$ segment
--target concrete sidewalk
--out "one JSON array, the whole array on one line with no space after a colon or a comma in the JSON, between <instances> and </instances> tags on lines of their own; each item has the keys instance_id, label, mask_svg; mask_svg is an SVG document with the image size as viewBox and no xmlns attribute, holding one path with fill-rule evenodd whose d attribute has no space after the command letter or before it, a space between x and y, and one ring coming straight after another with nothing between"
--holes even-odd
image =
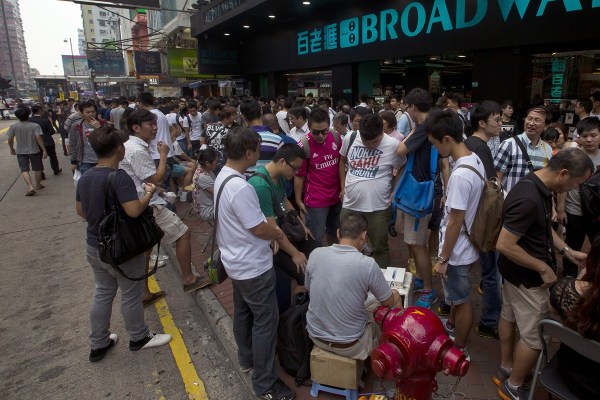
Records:
<instances>
[{"instance_id":1,"label":"concrete sidewalk","mask_svg":"<svg viewBox=\"0 0 600 400\"><path fill-rule=\"evenodd\" d=\"M482 399L498 399L497 387L491 380L500 363L500 343L493 339L485 339L478 336L474 325L469 340L469 351L472 360L468 374L458 383L456 396L447 398ZM237 348L233 334L232 323L233 305L231 281L227 279L224 283L195 292L194 297L234 364L237 365ZM207 247L206 252L202 253L202 249L212 233L212 228L208 223L200 221L197 217L189 212L191 204L178 202L177 211L192 232L192 262L201 275L206 275L202 265L211 252L211 243ZM391 266L407 266L408 252L400 231L397 237L390 237ZM383 382L371 373L365 378L365 386L359 393L381 392L382 387L393 390L395 382ZM481 298L476 289L480 279L480 269L473 271L473 283L472 298L474 302L474 324L478 323L481 310ZM293 378L279 366L279 375L288 385L296 390L296 399L310 399L309 387L295 387ZM439 374L437 378L438 382L438 395L449 396L456 381L456 377L449 377ZM341 399L342 397L324 393L319 395L319 399ZM249 375L239 372L251 391L252 387ZM541 389L537 389L535 399L543 399L547 394ZM442 295L441 285L439 279L435 284L439 299Z\"/></svg>"}]
</instances>

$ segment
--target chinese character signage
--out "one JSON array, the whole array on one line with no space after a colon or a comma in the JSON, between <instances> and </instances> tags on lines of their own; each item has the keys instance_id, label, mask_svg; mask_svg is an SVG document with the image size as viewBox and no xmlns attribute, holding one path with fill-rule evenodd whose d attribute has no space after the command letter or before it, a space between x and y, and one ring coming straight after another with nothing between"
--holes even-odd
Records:
<instances>
[{"instance_id":1,"label":"chinese character signage","mask_svg":"<svg viewBox=\"0 0 600 400\"><path fill-rule=\"evenodd\" d=\"M161 57L160 52L149 52L135 51L134 54L135 66L135 70L137 74L148 75L158 75L162 74Z\"/></svg>"},{"instance_id":2,"label":"chinese character signage","mask_svg":"<svg viewBox=\"0 0 600 400\"><path fill-rule=\"evenodd\" d=\"M563 95L563 84L564 76L566 68L566 59L562 58L552 60L551 70L552 74L550 97L560 99Z\"/></svg>"},{"instance_id":3,"label":"chinese character signage","mask_svg":"<svg viewBox=\"0 0 600 400\"><path fill-rule=\"evenodd\" d=\"M92 69L95 75L122 76L125 74L123 53L119 51L106 51L88 50L87 55L89 68Z\"/></svg>"},{"instance_id":4,"label":"chinese character signage","mask_svg":"<svg viewBox=\"0 0 600 400\"><path fill-rule=\"evenodd\" d=\"M545 1L515 0L458 0L454 1L438 0L422 0L418 1L397 1L398 6L318 26L312 26L305 30L296 32L297 56L303 56L388 41L402 41L424 36L434 33L456 31L481 26L500 25L509 30L514 23L523 23L524 18L537 24L543 22L543 17L549 15L553 17L557 15L589 13L594 9L600 9L600 0L590 0L586 2L579 0Z\"/></svg>"}]
</instances>

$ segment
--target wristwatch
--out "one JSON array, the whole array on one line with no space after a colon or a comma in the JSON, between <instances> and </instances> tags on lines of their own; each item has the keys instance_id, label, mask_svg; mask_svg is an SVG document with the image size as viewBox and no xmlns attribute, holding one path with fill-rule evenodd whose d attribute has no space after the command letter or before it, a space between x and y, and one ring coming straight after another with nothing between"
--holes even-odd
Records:
<instances>
[{"instance_id":1,"label":"wristwatch","mask_svg":"<svg viewBox=\"0 0 600 400\"><path fill-rule=\"evenodd\" d=\"M439 264L444 264L448 263L449 259L450 258L445 259L441 256L439 256L436 258L436 262L441 263Z\"/></svg>"},{"instance_id":2,"label":"wristwatch","mask_svg":"<svg viewBox=\"0 0 600 400\"><path fill-rule=\"evenodd\" d=\"M559 253L563 256L565 256L568 251L571 251L571 248L569 246L565 246L564 248L559 251Z\"/></svg>"}]
</instances>

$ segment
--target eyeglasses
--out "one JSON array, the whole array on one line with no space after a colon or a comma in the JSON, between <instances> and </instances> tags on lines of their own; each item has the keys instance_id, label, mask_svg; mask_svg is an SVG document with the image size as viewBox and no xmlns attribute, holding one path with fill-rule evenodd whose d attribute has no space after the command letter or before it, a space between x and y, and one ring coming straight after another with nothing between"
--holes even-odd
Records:
<instances>
[{"instance_id":1,"label":"eyeglasses","mask_svg":"<svg viewBox=\"0 0 600 400\"><path fill-rule=\"evenodd\" d=\"M319 130L314 129L311 131L312 135L321 136L327 135L330 129L326 128L325 129Z\"/></svg>"},{"instance_id":2,"label":"eyeglasses","mask_svg":"<svg viewBox=\"0 0 600 400\"><path fill-rule=\"evenodd\" d=\"M299 166L297 167L291 164L291 163L286 160L284 160L287 165L295 172L297 172L298 171L300 167Z\"/></svg>"},{"instance_id":3,"label":"eyeglasses","mask_svg":"<svg viewBox=\"0 0 600 400\"><path fill-rule=\"evenodd\" d=\"M502 123L502 121L501 117L496 117L498 118L490 118L489 121L492 121L497 123L500 124Z\"/></svg>"},{"instance_id":4,"label":"eyeglasses","mask_svg":"<svg viewBox=\"0 0 600 400\"><path fill-rule=\"evenodd\" d=\"M546 122L544 120L540 118L527 117L526 119L525 117L525 123L528 123L538 125Z\"/></svg>"}]
</instances>

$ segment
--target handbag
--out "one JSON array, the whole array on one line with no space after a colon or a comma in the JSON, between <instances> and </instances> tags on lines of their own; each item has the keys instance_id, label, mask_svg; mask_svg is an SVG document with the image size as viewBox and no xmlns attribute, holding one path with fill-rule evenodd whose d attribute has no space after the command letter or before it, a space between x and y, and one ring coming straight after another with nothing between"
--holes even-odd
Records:
<instances>
[{"instance_id":1,"label":"handbag","mask_svg":"<svg viewBox=\"0 0 600 400\"><path fill-rule=\"evenodd\" d=\"M259 177L265 181L269 185L271 192L274 212L278 222L278 225L290 242L299 242L306 239L306 232L300 218L299 213L295 210L288 210L282 211L280 205L281 201L277 198L274 188L266 175L255 171L254 175Z\"/></svg>"},{"instance_id":2,"label":"handbag","mask_svg":"<svg viewBox=\"0 0 600 400\"><path fill-rule=\"evenodd\" d=\"M409 153L405 170L395 190L393 200L393 205L398 209L405 213L415 217L415 225L414 230L418 231L419 219L433 212L435 177L438 161L438 150L433 146L431 146L430 161L430 166L431 180L419 182L413 176L412 171L415 157L414 153Z\"/></svg>"},{"instance_id":3,"label":"handbag","mask_svg":"<svg viewBox=\"0 0 600 400\"><path fill-rule=\"evenodd\" d=\"M165 234L155 221L151 207L147 207L142 214L135 218L129 217L118 202L116 193L113 183L117 171L111 171L105 183L105 205L104 216L99 226L98 237L98 248L101 261L109 264L127 279L134 281L141 281L157 272L158 264L158 256L152 271L140 277L130 277L118 266L134 257L151 249L157 244L160 252L160 240Z\"/></svg>"},{"instance_id":4,"label":"handbag","mask_svg":"<svg viewBox=\"0 0 600 400\"><path fill-rule=\"evenodd\" d=\"M211 257L204 262L204 267L207 272L210 281L216 284L219 284L226 280L228 276L221 258L220 248L215 250L216 236L218 224L218 219L219 201L223 190L227 182L233 178L240 177L236 175L231 175L223 181L217 193L214 208L215 215L213 232L212 235L212 240Z\"/></svg>"}]
</instances>

